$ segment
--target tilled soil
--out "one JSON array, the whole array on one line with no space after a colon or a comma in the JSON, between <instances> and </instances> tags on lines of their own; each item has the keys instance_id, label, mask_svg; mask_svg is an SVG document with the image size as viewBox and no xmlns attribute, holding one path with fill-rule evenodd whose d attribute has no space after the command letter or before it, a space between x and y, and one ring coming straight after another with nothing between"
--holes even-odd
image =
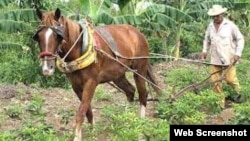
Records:
<instances>
[{"instance_id":1,"label":"tilled soil","mask_svg":"<svg viewBox=\"0 0 250 141\"><path fill-rule=\"evenodd\" d=\"M40 94L44 102L43 109L46 113L46 119L45 119L47 123L52 125L59 130L72 130L74 125L74 116L69 117L68 124L63 124L61 115L57 114L62 110L73 111L73 115L75 114L80 102L77 97L72 90L67 90L60 88L53 88L43 89L25 85L21 83L16 85L4 84L0 84L0 113L6 113L6 109L10 106L16 103L22 105L27 104L30 100L33 94ZM112 101L92 101L95 122L102 118L100 113L102 109L105 105L114 105L124 103L126 102L126 96L110 85L106 84L101 84L97 87L101 87L106 90L105 92L112 96ZM188 65L183 63L180 62L176 63L162 63L157 65L153 67L160 87L162 88L166 87L164 80L164 71L167 71L172 68L181 66ZM220 114L212 116L207 122L207 124L224 124L230 119L234 117L234 113L232 109L228 107L228 109L223 110ZM9 118L0 121L0 131L6 131L11 130L20 126L21 126L21 119ZM154 107L156 102L151 100L148 104L147 113L147 117L151 118L155 118L155 111Z\"/></svg>"}]
</instances>

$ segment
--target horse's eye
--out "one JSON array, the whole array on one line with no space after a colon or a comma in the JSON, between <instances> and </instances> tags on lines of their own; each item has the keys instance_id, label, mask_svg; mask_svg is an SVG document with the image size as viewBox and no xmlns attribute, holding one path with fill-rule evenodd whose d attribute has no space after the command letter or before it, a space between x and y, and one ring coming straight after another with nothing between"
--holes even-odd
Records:
<instances>
[{"instance_id":1,"label":"horse's eye","mask_svg":"<svg viewBox=\"0 0 250 141\"><path fill-rule=\"evenodd\" d=\"M35 34L35 36L34 34L32 38L34 39L32 40L39 41L39 37L38 34Z\"/></svg>"},{"instance_id":2,"label":"horse's eye","mask_svg":"<svg viewBox=\"0 0 250 141\"><path fill-rule=\"evenodd\" d=\"M57 39L60 43L63 39L63 37L59 35L57 35Z\"/></svg>"}]
</instances>

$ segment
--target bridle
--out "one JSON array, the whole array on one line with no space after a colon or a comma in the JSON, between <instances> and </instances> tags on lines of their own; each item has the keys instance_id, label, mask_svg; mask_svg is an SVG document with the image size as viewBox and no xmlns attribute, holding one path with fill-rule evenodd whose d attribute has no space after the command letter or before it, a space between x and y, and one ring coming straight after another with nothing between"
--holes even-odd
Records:
<instances>
[{"instance_id":1,"label":"bridle","mask_svg":"<svg viewBox=\"0 0 250 141\"><path fill-rule=\"evenodd\" d=\"M33 38L34 40L38 41L38 34L42 29L47 28L51 29L54 33L62 39L65 37L64 36L64 27L61 25L52 26L44 25L40 25L39 24L38 29L34 35ZM53 53L48 51L44 51L39 54L39 58L41 58L41 59L45 57L45 56L49 56L54 58L53 59L57 57L57 52L59 51L56 51L56 53ZM61 45L62 41L61 39L60 43Z\"/></svg>"},{"instance_id":2,"label":"bridle","mask_svg":"<svg viewBox=\"0 0 250 141\"><path fill-rule=\"evenodd\" d=\"M64 38L64 26L62 25L58 25L60 24L53 26L43 25L39 25L38 28L37 32L34 34L33 38L35 41L39 41L37 39L38 34L41 30L45 28L49 28L52 29L53 32L57 34L55 35L57 35L62 38L62 40L60 42L59 47L62 43L62 41ZM39 58L43 58L42 59L46 56L53 56L53 59L57 57L58 56L57 52L61 51L60 50L60 46L57 51L56 52L57 53L52 53L47 51L44 51L39 54ZM63 58L64 61L65 59L74 47L79 40L82 35L84 31L83 29L80 34L79 33L78 37L74 43L68 51Z\"/></svg>"},{"instance_id":3,"label":"bridle","mask_svg":"<svg viewBox=\"0 0 250 141\"><path fill-rule=\"evenodd\" d=\"M41 30L45 28L49 28L58 36L62 38L59 42L57 49L54 53L47 51L40 52L39 57L43 60L56 60L56 65L61 72L68 73L84 68L91 64L91 63L96 62L96 53L93 47L95 46L95 42L93 37L94 30L88 21L84 21L87 23L84 23L86 27L83 28L79 23L81 30L77 38L71 46L64 55L62 58L58 53L61 52L61 48L63 41L64 34L64 30L63 26L50 26L40 25L36 33L33 37L33 39L39 42L38 37L37 39L38 34ZM86 46L86 51L79 57L73 60L69 61L65 61L66 58L76 45L81 38L82 36L85 44L83 45L84 49ZM83 38L86 36L88 38Z\"/></svg>"}]
</instances>

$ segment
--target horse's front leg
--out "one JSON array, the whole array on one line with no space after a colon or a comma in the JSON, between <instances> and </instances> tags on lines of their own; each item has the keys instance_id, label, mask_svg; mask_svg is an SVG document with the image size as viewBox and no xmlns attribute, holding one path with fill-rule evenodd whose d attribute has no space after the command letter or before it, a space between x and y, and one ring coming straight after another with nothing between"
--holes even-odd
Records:
<instances>
[{"instance_id":1,"label":"horse's front leg","mask_svg":"<svg viewBox=\"0 0 250 141\"><path fill-rule=\"evenodd\" d=\"M88 80L84 85L83 91L82 94L81 103L77 112L76 116L75 133L74 141L81 141L82 139L82 123L84 122L84 118L86 114L87 115L88 121L91 123L93 120L92 110L90 105L92 100L95 89L97 85L97 83L93 80Z\"/></svg>"}]
</instances>

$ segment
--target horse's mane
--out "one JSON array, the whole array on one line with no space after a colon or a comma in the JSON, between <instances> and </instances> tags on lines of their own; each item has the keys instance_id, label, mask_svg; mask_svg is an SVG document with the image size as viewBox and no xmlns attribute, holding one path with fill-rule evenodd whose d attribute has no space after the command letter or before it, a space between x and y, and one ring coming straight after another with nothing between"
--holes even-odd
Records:
<instances>
[{"instance_id":1,"label":"horse's mane","mask_svg":"<svg viewBox=\"0 0 250 141\"><path fill-rule=\"evenodd\" d=\"M44 25L50 26L55 24L56 22L54 16L55 18L55 16L54 12L46 12L45 14L44 12L41 23Z\"/></svg>"}]
</instances>

